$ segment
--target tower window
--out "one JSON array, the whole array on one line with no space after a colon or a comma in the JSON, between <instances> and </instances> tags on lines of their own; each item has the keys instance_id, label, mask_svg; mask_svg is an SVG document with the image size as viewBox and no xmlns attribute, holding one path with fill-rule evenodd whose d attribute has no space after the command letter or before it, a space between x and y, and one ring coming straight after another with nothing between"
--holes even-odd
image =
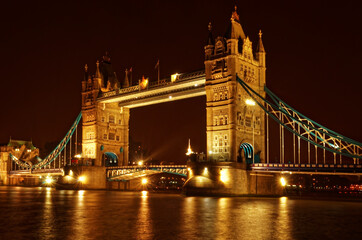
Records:
<instances>
[{"instance_id":1,"label":"tower window","mask_svg":"<svg viewBox=\"0 0 362 240\"><path fill-rule=\"evenodd\" d=\"M245 125L249 127L251 126L252 122L252 120L250 116L246 116L245 119Z\"/></svg>"},{"instance_id":2,"label":"tower window","mask_svg":"<svg viewBox=\"0 0 362 240\"><path fill-rule=\"evenodd\" d=\"M108 135L109 139L110 140L115 140L115 134L113 133L109 133L109 137Z\"/></svg>"},{"instance_id":3,"label":"tower window","mask_svg":"<svg viewBox=\"0 0 362 240\"><path fill-rule=\"evenodd\" d=\"M115 117L112 115L110 115L109 118L109 123L115 123Z\"/></svg>"},{"instance_id":4,"label":"tower window","mask_svg":"<svg viewBox=\"0 0 362 240\"><path fill-rule=\"evenodd\" d=\"M105 117L103 115L101 118L101 122L105 122Z\"/></svg>"},{"instance_id":5,"label":"tower window","mask_svg":"<svg viewBox=\"0 0 362 240\"><path fill-rule=\"evenodd\" d=\"M107 139L107 135L106 132L103 136L103 139Z\"/></svg>"},{"instance_id":6,"label":"tower window","mask_svg":"<svg viewBox=\"0 0 362 240\"><path fill-rule=\"evenodd\" d=\"M120 140L119 136L116 136L116 140L119 141Z\"/></svg>"}]
</instances>

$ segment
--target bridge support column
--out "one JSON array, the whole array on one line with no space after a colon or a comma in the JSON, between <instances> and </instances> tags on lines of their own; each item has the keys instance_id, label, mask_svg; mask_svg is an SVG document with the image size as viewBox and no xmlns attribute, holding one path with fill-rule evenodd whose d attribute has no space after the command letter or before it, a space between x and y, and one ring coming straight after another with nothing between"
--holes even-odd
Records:
<instances>
[{"instance_id":1,"label":"bridge support column","mask_svg":"<svg viewBox=\"0 0 362 240\"><path fill-rule=\"evenodd\" d=\"M56 187L60 189L106 189L106 168L99 166L73 166L69 167L64 167L64 176L60 177L58 180Z\"/></svg>"},{"instance_id":2,"label":"bridge support column","mask_svg":"<svg viewBox=\"0 0 362 240\"><path fill-rule=\"evenodd\" d=\"M184 186L184 193L187 195L197 195L220 196L279 196L283 194L283 188L280 183L280 173L258 173L247 170L245 164L233 162L224 162L206 163L196 162L188 164L188 179Z\"/></svg>"}]
</instances>

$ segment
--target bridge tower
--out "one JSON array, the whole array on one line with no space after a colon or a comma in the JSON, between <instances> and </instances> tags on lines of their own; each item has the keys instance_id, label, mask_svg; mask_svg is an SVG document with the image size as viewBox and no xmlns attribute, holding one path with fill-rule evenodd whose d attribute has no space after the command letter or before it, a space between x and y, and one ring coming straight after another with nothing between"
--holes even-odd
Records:
<instances>
[{"instance_id":1,"label":"bridge tower","mask_svg":"<svg viewBox=\"0 0 362 240\"><path fill-rule=\"evenodd\" d=\"M207 127L207 161L188 161L188 179L184 186L184 192L188 195L279 195L283 192L279 182L280 175L268 173L261 174L255 173L248 169L248 163L259 162L265 162L265 113L251 98L237 80L237 76L248 84L256 92L265 98L264 86L266 82L265 77L266 66L265 57L266 53L263 46L261 32L259 32L259 40L254 52L251 40L246 36L240 23L236 7L232 13L229 26L225 35L214 38L212 33L211 22L209 26L209 34L205 51L205 76Z\"/></svg>"},{"instance_id":2,"label":"bridge tower","mask_svg":"<svg viewBox=\"0 0 362 240\"><path fill-rule=\"evenodd\" d=\"M97 99L99 92L113 91L119 88L119 83L110 63L110 58L107 53L101 62L97 61L96 66L96 73L92 76L88 74L88 68L86 64L85 69L85 76L82 82L82 114L83 118L82 131L82 157L88 159L94 159L94 166L121 166L128 165L129 131L129 108L118 107L118 103L99 103Z\"/></svg>"},{"instance_id":3,"label":"bridge tower","mask_svg":"<svg viewBox=\"0 0 362 240\"><path fill-rule=\"evenodd\" d=\"M261 108L256 105L253 105L244 89L237 83L236 74L257 92L264 97L265 73L266 68L265 61L265 52L261 37L261 32L259 32L259 41L255 52L253 50L252 43L249 38L244 32L239 20L239 16L236 7L231 17L229 26L225 35L214 38L212 34L211 22L208 27L209 33L207 44L205 47L205 64L206 86L207 110L207 146L208 160L214 162L247 162L251 163L252 161L259 162L265 160L265 129L264 125L265 117ZM253 159L252 153L253 149L255 154Z\"/></svg>"}]
</instances>

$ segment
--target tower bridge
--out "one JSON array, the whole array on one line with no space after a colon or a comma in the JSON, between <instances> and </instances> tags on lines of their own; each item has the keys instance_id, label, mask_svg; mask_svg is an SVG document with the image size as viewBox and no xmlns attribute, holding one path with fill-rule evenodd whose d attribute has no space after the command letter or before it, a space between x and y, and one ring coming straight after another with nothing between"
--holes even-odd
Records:
<instances>
[{"instance_id":1,"label":"tower bridge","mask_svg":"<svg viewBox=\"0 0 362 240\"><path fill-rule=\"evenodd\" d=\"M31 174L41 173L36 169L52 169L64 167L64 175L69 176L70 172L87 175L88 181L84 183L84 188L106 188L113 181L130 181L144 176L165 172L187 175L188 179L184 187L187 194L220 194L243 195L255 194L268 195L279 195L282 190L278 180L285 172L303 174L361 175L362 144L335 132L317 123L295 110L266 87L266 52L263 45L261 30L255 49L252 42L244 32L235 8L232 14L226 35L214 38L210 23L208 28L209 32L205 52L205 70L170 76L172 77L150 84L146 78L134 85L127 71L123 83L119 82L114 73L109 56L104 56L102 61L96 63L96 71L94 75L89 74L87 64L82 85L82 111L68 133L58 146L47 158L32 166L13 158L13 162L18 165L18 169L12 170L10 174L18 174L28 169ZM143 106L199 96L206 96L206 158L202 161L189 161L187 166L128 166L129 148L129 125L130 109ZM82 148L80 152L77 146L72 148L72 138L76 140L77 128L79 122L82 115ZM270 142L277 142L279 146L279 160L270 161ZM270 120L278 124L279 136L270 135ZM73 159L72 150L83 155L81 159ZM286 150L292 152L293 157L288 162L285 154Z\"/></svg>"}]
</instances>

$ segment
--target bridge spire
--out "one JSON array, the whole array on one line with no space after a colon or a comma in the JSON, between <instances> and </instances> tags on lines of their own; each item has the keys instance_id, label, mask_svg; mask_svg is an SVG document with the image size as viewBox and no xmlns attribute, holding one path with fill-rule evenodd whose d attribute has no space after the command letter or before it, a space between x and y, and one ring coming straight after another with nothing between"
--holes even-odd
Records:
<instances>
[{"instance_id":1,"label":"bridge spire","mask_svg":"<svg viewBox=\"0 0 362 240\"><path fill-rule=\"evenodd\" d=\"M212 35L212 26L211 22L209 22L208 27L208 33L209 31L208 36L207 44L208 46L212 45L213 47L214 43L214 39Z\"/></svg>"},{"instance_id":2,"label":"bridge spire","mask_svg":"<svg viewBox=\"0 0 362 240\"><path fill-rule=\"evenodd\" d=\"M124 88L128 88L129 86L128 74L128 70L126 67L125 72L125 76L122 86Z\"/></svg>"},{"instance_id":3,"label":"bridge spire","mask_svg":"<svg viewBox=\"0 0 362 240\"><path fill-rule=\"evenodd\" d=\"M228 39L240 39L238 38L245 39L246 37L246 36L244 32L240 23L239 16L237 12L237 6L235 6L230 20L231 20L230 24L225 34L225 38Z\"/></svg>"},{"instance_id":4,"label":"bridge spire","mask_svg":"<svg viewBox=\"0 0 362 240\"><path fill-rule=\"evenodd\" d=\"M259 42L257 48L257 52L265 52L265 51L262 40L262 32L263 31L259 30L259 35L258 33L259 37Z\"/></svg>"}]
</instances>

